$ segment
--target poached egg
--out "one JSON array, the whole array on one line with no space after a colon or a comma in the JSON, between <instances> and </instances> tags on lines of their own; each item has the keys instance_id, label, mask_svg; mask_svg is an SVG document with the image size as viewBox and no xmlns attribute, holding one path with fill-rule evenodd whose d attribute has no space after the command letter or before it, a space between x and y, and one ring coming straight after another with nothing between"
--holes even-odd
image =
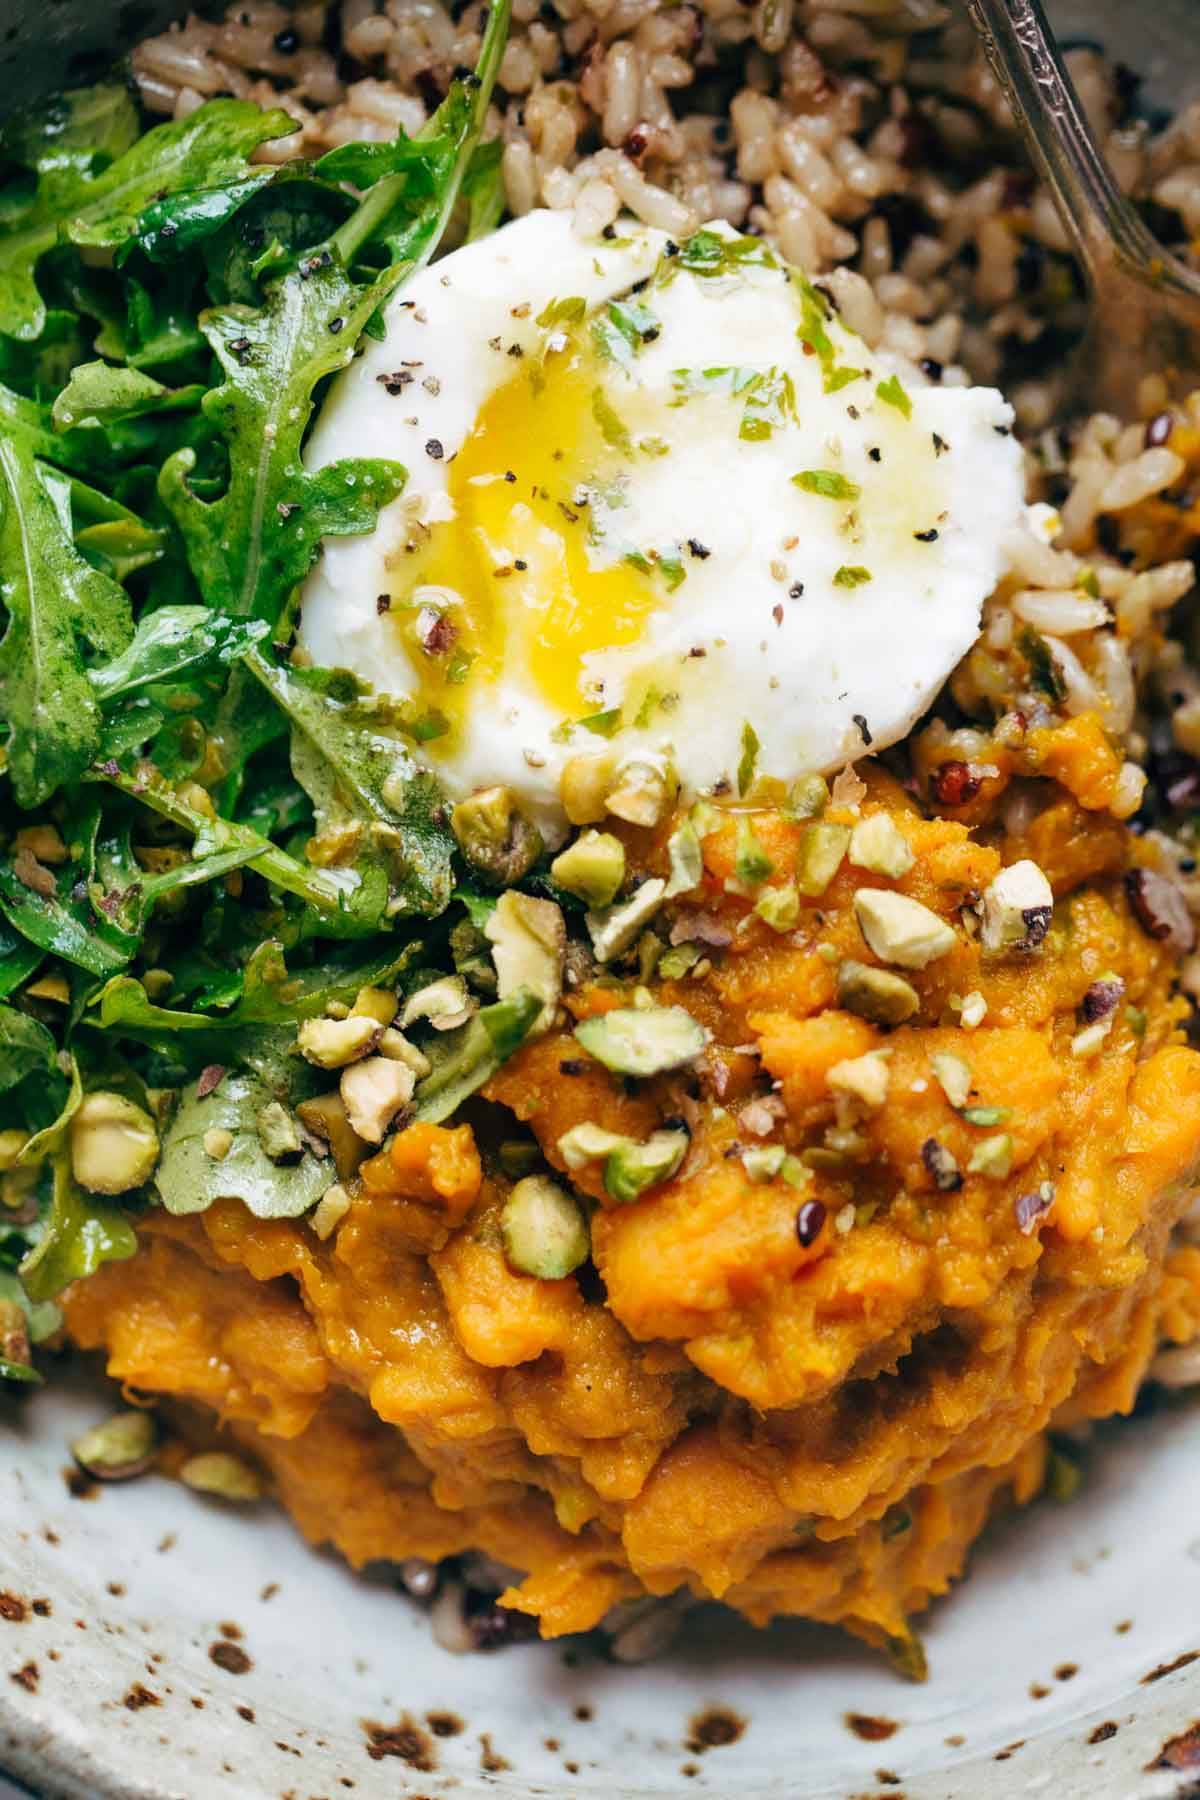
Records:
<instances>
[{"instance_id":1,"label":"poached egg","mask_svg":"<svg viewBox=\"0 0 1200 1800\"><path fill-rule=\"evenodd\" d=\"M593 240L576 235L570 214L538 210L420 272L386 305L383 332L332 385L306 453L312 468L348 455L396 458L408 467L407 485L367 536L329 540L303 591L299 640L318 664L344 667L401 700L419 751L454 800L492 783L509 786L553 842L564 830L558 785L565 762L585 750L669 759L686 796L744 790L749 746L755 779L830 770L906 735L978 634L982 603L1005 571L1004 540L1023 518L1021 459L1008 405L994 389L931 386L909 365L849 333L819 290L760 242L714 224L680 245L648 227L623 222Z\"/></svg>"}]
</instances>

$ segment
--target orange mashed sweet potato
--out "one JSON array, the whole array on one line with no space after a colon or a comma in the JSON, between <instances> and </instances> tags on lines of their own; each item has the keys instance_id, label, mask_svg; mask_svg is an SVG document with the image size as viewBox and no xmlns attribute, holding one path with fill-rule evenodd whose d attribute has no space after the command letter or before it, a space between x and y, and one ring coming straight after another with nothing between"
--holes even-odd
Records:
<instances>
[{"instance_id":1,"label":"orange mashed sweet potato","mask_svg":"<svg viewBox=\"0 0 1200 1800\"><path fill-rule=\"evenodd\" d=\"M458 1125L410 1125L361 1166L337 1234L322 1242L304 1220L261 1222L233 1201L191 1219L145 1216L139 1256L104 1268L66 1297L69 1331L125 1384L208 1408L257 1457L308 1538L334 1544L352 1563L480 1549L526 1573L502 1600L537 1617L546 1636L592 1627L619 1601L646 1593L719 1597L759 1624L788 1613L841 1624L913 1666L911 1617L948 1586L997 1503L1029 1500L1043 1484L1049 1429L1129 1410L1155 1350L1200 1330L1200 1251L1171 1245L1200 1153L1200 1056L1186 1045L1170 955L1140 927L1121 880L1135 841L1103 811L1119 766L1093 720L1032 734L1022 762L997 746L993 775L961 815L927 818L885 774L871 774L859 812L885 811L903 828L916 860L897 882L844 863L825 894L804 902L794 929L772 930L734 882L735 819L705 837L703 888L668 907L653 927L664 943L703 913L711 944L680 980L652 983L655 1000L685 1006L712 1034L698 1073L627 1082L587 1056L570 1032L579 1019L629 1001L639 977L603 974L571 990L557 1026L513 1056ZM595 1203L588 1279L538 1280L508 1266L497 1222L506 1189L494 1148L522 1124L561 1171L560 1136L584 1122L640 1138L670 1120L686 1122L691 1146L679 1173L630 1204L615 1204L592 1164L569 1177ZM907 971L920 1011L890 1032L836 1005L836 967L843 957L874 965L854 917L854 890L894 886L956 925L956 947L923 970ZM986 956L961 916L1002 866L1031 856L1055 886L1055 922L1037 950ZM855 1114L827 1083L836 1064L887 1050L887 1099ZM1020 839L992 823L1008 779L1044 776L1048 801ZM1101 976L1125 983L1112 1028L1094 1052L1076 1050L1084 995ZM777 870L793 866L802 826L760 810L753 829ZM790 1151L792 1175L751 1179L741 1153L767 1137ZM666 831L625 833L637 872L666 873ZM969 1066L970 1101L952 1103L933 1065L948 1055Z\"/></svg>"}]
</instances>

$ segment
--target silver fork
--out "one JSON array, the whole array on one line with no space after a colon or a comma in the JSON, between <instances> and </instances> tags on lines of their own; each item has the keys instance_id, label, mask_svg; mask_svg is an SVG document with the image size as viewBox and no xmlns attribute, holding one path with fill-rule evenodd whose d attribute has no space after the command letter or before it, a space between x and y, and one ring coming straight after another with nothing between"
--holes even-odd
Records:
<instances>
[{"instance_id":1,"label":"silver fork","mask_svg":"<svg viewBox=\"0 0 1200 1800\"><path fill-rule=\"evenodd\" d=\"M1047 183L1088 282L1092 301L1089 326L1071 374L1071 400L1087 411L1102 407L1130 416L1146 409L1146 377L1162 377L1169 395L1200 381L1200 278L1157 242L1132 204L1121 193L1095 139L1038 0L964 0L989 61L1009 101L1038 171Z\"/></svg>"}]
</instances>

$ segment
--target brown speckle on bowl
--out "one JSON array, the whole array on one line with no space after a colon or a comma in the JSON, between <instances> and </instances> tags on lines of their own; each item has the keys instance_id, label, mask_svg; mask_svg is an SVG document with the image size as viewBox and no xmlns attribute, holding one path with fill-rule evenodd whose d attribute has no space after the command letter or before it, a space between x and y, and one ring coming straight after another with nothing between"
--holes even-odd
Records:
<instances>
[{"instance_id":1,"label":"brown speckle on bowl","mask_svg":"<svg viewBox=\"0 0 1200 1800\"><path fill-rule=\"evenodd\" d=\"M994 1760L998 1762L1007 1761L1023 1747L1026 1740L1017 1740L995 1753Z\"/></svg>"},{"instance_id":2,"label":"brown speckle on bowl","mask_svg":"<svg viewBox=\"0 0 1200 1800\"><path fill-rule=\"evenodd\" d=\"M580 1704L574 1708L574 1718L580 1722L591 1722L594 1718L594 1710L589 1704Z\"/></svg>"},{"instance_id":3,"label":"brown speckle on bowl","mask_svg":"<svg viewBox=\"0 0 1200 1800\"><path fill-rule=\"evenodd\" d=\"M1059 1665L1053 1671L1056 1681L1065 1682L1074 1678L1079 1672L1077 1664L1067 1662Z\"/></svg>"},{"instance_id":4,"label":"brown speckle on bowl","mask_svg":"<svg viewBox=\"0 0 1200 1800\"><path fill-rule=\"evenodd\" d=\"M690 1720L686 1748L695 1754L702 1754L708 1750L734 1744L743 1736L747 1723L729 1708L714 1706L695 1716Z\"/></svg>"},{"instance_id":5,"label":"brown speckle on bowl","mask_svg":"<svg viewBox=\"0 0 1200 1800\"><path fill-rule=\"evenodd\" d=\"M1160 1665L1141 1678L1141 1685L1150 1685L1200 1660L1200 1651L1193 1650L1182 1654L1169 1663Z\"/></svg>"},{"instance_id":6,"label":"brown speckle on bowl","mask_svg":"<svg viewBox=\"0 0 1200 1800\"><path fill-rule=\"evenodd\" d=\"M1116 1635L1123 1635L1129 1632L1133 1626L1133 1621L1129 1619L1125 1619L1116 1623L1113 1628Z\"/></svg>"},{"instance_id":7,"label":"brown speckle on bowl","mask_svg":"<svg viewBox=\"0 0 1200 1800\"><path fill-rule=\"evenodd\" d=\"M37 1663L30 1660L17 1669L11 1672L10 1679L28 1692L33 1693L37 1691L40 1679L40 1674Z\"/></svg>"},{"instance_id":8,"label":"brown speckle on bowl","mask_svg":"<svg viewBox=\"0 0 1200 1800\"><path fill-rule=\"evenodd\" d=\"M37 1597L31 1603L31 1609L35 1616L46 1619L52 1615L52 1608L50 1600L44 1597Z\"/></svg>"},{"instance_id":9,"label":"brown speckle on bowl","mask_svg":"<svg viewBox=\"0 0 1200 1800\"><path fill-rule=\"evenodd\" d=\"M84 1470L77 1465L73 1464L62 1468L61 1472L64 1483L71 1497L80 1500L93 1500L99 1495L100 1484Z\"/></svg>"},{"instance_id":10,"label":"brown speckle on bowl","mask_svg":"<svg viewBox=\"0 0 1200 1800\"><path fill-rule=\"evenodd\" d=\"M223 1637L237 1642L242 1640L244 1636L243 1630L237 1623L230 1621L220 1621L217 1628Z\"/></svg>"},{"instance_id":11,"label":"brown speckle on bowl","mask_svg":"<svg viewBox=\"0 0 1200 1800\"><path fill-rule=\"evenodd\" d=\"M434 1711L426 1714L426 1724L435 1737L448 1738L460 1735L466 1728L464 1721L456 1714L446 1711Z\"/></svg>"},{"instance_id":12,"label":"brown speckle on bowl","mask_svg":"<svg viewBox=\"0 0 1200 1800\"><path fill-rule=\"evenodd\" d=\"M1090 1745L1097 1745L1108 1741L1117 1735L1119 1727L1115 1721L1106 1721L1099 1725L1092 1731L1087 1740Z\"/></svg>"},{"instance_id":13,"label":"brown speckle on bowl","mask_svg":"<svg viewBox=\"0 0 1200 1800\"><path fill-rule=\"evenodd\" d=\"M1157 1758L1148 1766L1148 1770L1163 1768L1182 1770L1200 1768L1200 1720L1196 1720L1179 1735L1165 1742Z\"/></svg>"},{"instance_id":14,"label":"brown speckle on bowl","mask_svg":"<svg viewBox=\"0 0 1200 1800\"><path fill-rule=\"evenodd\" d=\"M162 1701L160 1696L140 1682L135 1682L123 1696L122 1704L127 1710L134 1712L161 1705Z\"/></svg>"},{"instance_id":15,"label":"brown speckle on bowl","mask_svg":"<svg viewBox=\"0 0 1200 1800\"><path fill-rule=\"evenodd\" d=\"M479 1738L480 1746L480 1767L483 1772L498 1773L511 1769L511 1763L495 1750L490 1734L482 1733Z\"/></svg>"},{"instance_id":16,"label":"brown speckle on bowl","mask_svg":"<svg viewBox=\"0 0 1200 1800\"><path fill-rule=\"evenodd\" d=\"M253 1708L246 1705L238 1705L235 1710L238 1717L244 1721L251 1724L255 1723L256 1716Z\"/></svg>"},{"instance_id":17,"label":"brown speckle on bowl","mask_svg":"<svg viewBox=\"0 0 1200 1800\"><path fill-rule=\"evenodd\" d=\"M210 1645L208 1653L210 1660L217 1666L226 1672L235 1675L247 1674L253 1667L252 1659L240 1645L225 1637Z\"/></svg>"},{"instance_id":18,"label":"brown speckle on bowl","mask_svg":"<svg viewBox=\"0 0 1200 1800\"><path fill-rule=\"evenodd\" d=\"M867 1715L852 1712L844 1715L844 1722L851 1732L865 1742L882 1742L893 1736L900 1727L897 1722L887 1718Z\"/></svg>"},{"instance_id":19,"label":"brown speckle on bowl","mask_svg":"<svg viewBox=\"0 0 1200 1800\"><path fill-rule=\"evenodd\" d=\"M8 1591L0 1592L0 1619L10 1623L24 1623L28 1616L28 1604L24 1599Z\"/></svg>"},{"instance_id":20,"label":"brown speckle on bowl","mask_svg":"<svg viewBox=\"0 0 1200 1800\"><path fill-rule=\"evenodd\" d=\"M1051 1694L1052 1689L1039 1682L1034 1682L1030 1684L1028 1691L1030 1698L1036 1701L1047 1697Z\"/></svg>"},{"instance_id":21,"label":"brown speckle on bowl","mask_svg":"<svg viewBox=\"0 0 1200 1800\"><path fill-rule=\"evenodd\" d=\"M420 1772L432 1772L438 1765L433 1740L426 1731L407 1714L403 1714L396 1724L388 1726L368 1720L362 1722L367 1741L367 1753L375 1762L392 1757L399 1759Z\"/></svg>"},{"instance_id":22,"label":"brown speckle on bowl","mask_svg":"<svg viewBox=\"0 0 1200 1800\"><path fill-rule=\"evenodd\" d=\"M881 1786L898 1787L902 1784L902 1776L888 1769L880 1768L875 1771L875 1779Z\"/></svg>"}]
</instances>

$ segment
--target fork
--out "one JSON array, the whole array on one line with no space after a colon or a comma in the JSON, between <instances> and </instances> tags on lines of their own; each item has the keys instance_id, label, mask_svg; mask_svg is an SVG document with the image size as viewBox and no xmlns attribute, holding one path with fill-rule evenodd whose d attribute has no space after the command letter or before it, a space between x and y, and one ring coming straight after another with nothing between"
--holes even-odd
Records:
<instances>
[{"instance_id":1,"label":"fork","mask_svg":"<svg viewBox=\"0 0 1200 1800\"><path fill-rule=\"evenodd\" d=\"M1109 408L1127 417L1146 413L1169 395L1194 384L1200 373L1200 278L1156 240L1131 202L1121 193L1097 143L1038 0L964 0L994 73L1009 101L1038 172L1047 183L1088 284L1091 300L1089 324L1069 377L1070 399L1086 411Z\"/></svg>"}]
</instances>

